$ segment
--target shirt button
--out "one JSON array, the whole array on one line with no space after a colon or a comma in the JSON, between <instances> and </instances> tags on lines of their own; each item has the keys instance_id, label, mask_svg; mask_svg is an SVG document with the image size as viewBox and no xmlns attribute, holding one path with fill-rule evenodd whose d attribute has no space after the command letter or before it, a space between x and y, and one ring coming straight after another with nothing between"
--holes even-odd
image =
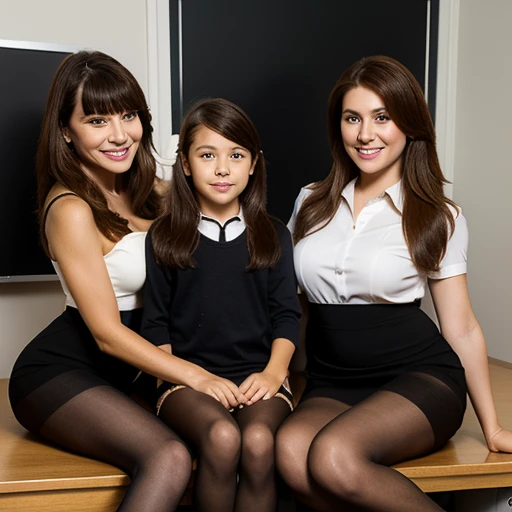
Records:
<instances>
[{"instance_id":1,"label":"shirt button","mask_svg":"<svg viewBox=\"0 0 512 512\"><path fill-rule=\"evenodd\" d=\"M337 268L336 267L335 272L338 275L342 275L343 273L343 269L339 268Z\"/></svg>"},{"instance_id":2,"label":"shirt button","mask_svg":"<svg viewBox=\"0 0 512 512\"><path fill-rule=\"evenodd\" d=\"M346 302L346 298L345 296L341 296L340 299L342 303L345 303Z\"/></svg>"}]
</instances>

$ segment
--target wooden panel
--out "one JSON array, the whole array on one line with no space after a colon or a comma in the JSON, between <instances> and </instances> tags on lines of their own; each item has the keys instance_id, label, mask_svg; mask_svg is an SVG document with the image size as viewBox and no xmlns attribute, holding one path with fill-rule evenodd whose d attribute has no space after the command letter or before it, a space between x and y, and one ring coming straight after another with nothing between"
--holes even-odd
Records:
<instances>
[{"instance_id":1,"label":"wooden panel","mask_svg":"<svg viewBox=\"0 0 512 512\"><path fill-rule=\"evenodd\" d=\"M69 491L33 492L0 494L0 511L33 512L72 512L90 512L94 511L109 512L115 512L117 509L122 499L126 488L119 487L115 488L96 489Z\"/></svg>"}]
</instances>

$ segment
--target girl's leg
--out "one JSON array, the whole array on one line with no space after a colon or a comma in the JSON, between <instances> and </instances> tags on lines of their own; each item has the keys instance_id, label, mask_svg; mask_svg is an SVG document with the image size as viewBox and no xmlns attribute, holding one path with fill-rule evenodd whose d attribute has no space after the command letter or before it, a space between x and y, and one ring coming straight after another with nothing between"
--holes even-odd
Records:
<instances>
[{"instance_id":1,"label":"girl's leg","mask_svg":"<svg viewBox=\"0 0 512 512\"><path fill-rule=\"evenodd\" d=\"M286 401L276 396L268 400L261 400L253 405L239 409L234 413L234 417L240 428L242 437L242 448L239 469L239 482L236 498L235 511L240 512L271 512L276 510L277 504L276 476L275 471L275 436L278 428L290 411L290 407Z\"/></svg>"},{"instance_id":2,"label":"girl's leg","mask_svg":"<svg viewBox=\"0 0 512 512\"><path fill-rule=\"evenodd\" d=\"M299 501L297 510L313 510L323 502L324 509L338 510L338 503L331 494L326 492L311 479L308 467L308 454L312 442L320 430L332 420L348 409L348 405L330 398L317 397L309 399L299 404L295 410L284 422L278 430L276 442L276 463L281 476Z\"/></svg>"},{"instance_id":3,"label":"girl's leg","mask_svg":"<svg viewBox=\"0 0 512 512\"><path fill-rule=\"evenodd\" d=\"M205 394L189 388L184 388L175 391L168 395L161 406L159 415L161 419L181 436L192 448L198 459L198 468L194 489L196 510L204 512L231 512L234 506L237 483L237 470L239 462L241 441L240 430L228 410L224 408L220 402Z\"/></svg>"},{"instance_id":4,"label":"girl's leg","mask_svg":"<svg viewBox=\"0 0 512 512\"><path fill-rule=\"evenodd\" d=\"M191 470L191 459L188 449L179 438L155 416L134 402L124 394L111 386L96 386L83 391L68 401L54 412L42 425L40 434L46 438L75 452L107 462L123 469L131 477L131 483L121 504L119 510L125 512L131 511L136 512L168 512L176 509L190 478ZM59 393L58 378L52 380L47 392Z\"/></svg>"}]
</instances>

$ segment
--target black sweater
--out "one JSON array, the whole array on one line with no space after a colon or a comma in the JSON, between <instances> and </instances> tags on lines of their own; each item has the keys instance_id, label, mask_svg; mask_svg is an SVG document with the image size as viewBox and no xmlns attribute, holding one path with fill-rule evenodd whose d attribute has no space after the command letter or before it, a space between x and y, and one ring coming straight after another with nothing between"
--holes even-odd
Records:
<instances>
[{"instance_id":1,"label":"black sweater","mask_svg":"<svg viewBox=\"0 0 512 512\"><path fill-rule=\"evenodd\" d=\"M156 346L171 343L174 355L196 364L216 375L230 379L239 385L250 373L263 371L270 357L272 342L277 338L286 338L297 346L298 340L300 309L297 296L297 288L293 265L293 249L289 232L285 226L276 222L275 224L281 246L282 256L276 268L246 272L249 261L246 232L230 242L219 243L201 235L200 242L195 254L196 268L186 270L159 266L156 262L149 233L146 242L147 279L145 288L143 320L141 334Z\"/></svg>"}]
</instances>

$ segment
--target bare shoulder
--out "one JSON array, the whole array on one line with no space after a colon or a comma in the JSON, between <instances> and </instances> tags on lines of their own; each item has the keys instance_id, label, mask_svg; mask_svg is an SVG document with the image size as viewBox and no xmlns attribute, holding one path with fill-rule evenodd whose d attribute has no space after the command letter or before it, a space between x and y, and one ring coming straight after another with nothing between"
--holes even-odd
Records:
<instances>
[{"instance_id":1,"label":"bare shoulder","mask_svg":"<svg viewBox=\"0 0 512 512\"><path fill-rule=\"evenodd\" d=\"M91 208L83 199L64 189L52 189L46 201L47 215L44 228L48 243L51 257L58 260L63 251L69 253L80 251L88 251L94 248L101 250L101 236L94 219Z\"/></svg>"},{"instance_id":2,"label":"bare shoulder","mask_svg":"<svg viewBox=\"0 0 512 512\"><path fill-rule=\"evenodd\" d=\"M45 204L45 208L49 208L47 211L47 216L45 229L54 224L64 227L69 224L76 225L77 222L81 225L88 224L92 221L95 226L91 208L85 201L72 192L66 189L53 193L53 189L49 194Z\"/></svg>"}]
</instances>

